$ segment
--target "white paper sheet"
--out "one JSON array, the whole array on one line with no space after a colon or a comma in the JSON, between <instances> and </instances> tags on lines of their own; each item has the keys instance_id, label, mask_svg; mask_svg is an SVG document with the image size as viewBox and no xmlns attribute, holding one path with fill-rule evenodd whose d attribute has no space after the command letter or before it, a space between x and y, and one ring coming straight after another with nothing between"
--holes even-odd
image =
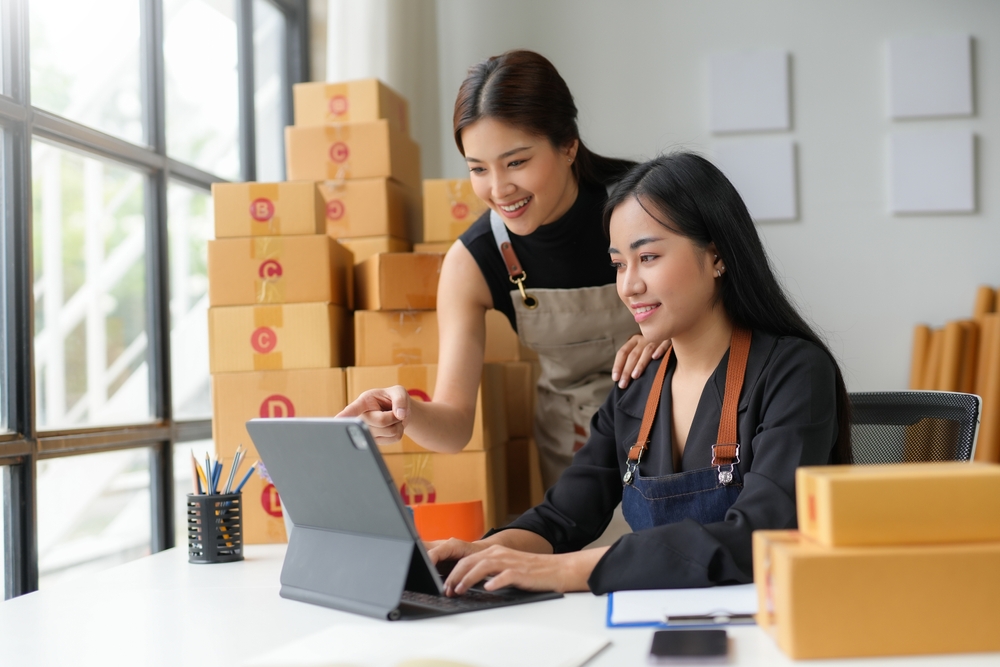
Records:
<instances>
[{"instance_id":1,"label":"white paper sheet","mask_svg":"<svg viewBox=\"0 0 1000 667\"><path fill-rule=\"evenodd\" d=\"M746 585L691 589L623 591L613 593L609 621L610 625L656 623L663 623L668 616L716 615L754 614L757 610L757 595L754 583Z\"/></svg>"},{"instance_id":2,"label":"white paper sheet","mask_svg":"<svg viewBox=\"0 0 1000 667\"><path fill-rule=\"evenodd\" d=\"M506 667L510 665L525 667L579 667L611 642L605 637L552 629L510 624L487 625L468 628L464 626L413 622L339 625L288 644L246 663L245 667L314 667L334 665L350 665L354 667L394 667L399 664L422 659L447 660L462 666L477 667Z\"/></svg>"}]
</instances>

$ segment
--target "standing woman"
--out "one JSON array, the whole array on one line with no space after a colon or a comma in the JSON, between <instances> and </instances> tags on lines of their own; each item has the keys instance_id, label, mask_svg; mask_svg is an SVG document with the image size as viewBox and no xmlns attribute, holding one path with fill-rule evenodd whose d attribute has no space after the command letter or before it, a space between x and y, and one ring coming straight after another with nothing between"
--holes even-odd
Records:
<instances>
[{"instance_id":1,"label":"standing woman","mask_svg":"<svg viewBox=\"0 0 1000 667\"><path fill-rule=\"evenodd\" d=\"M567 84L548 60L532 51L517 50L493 57L471 68L458 93L454 113L454 138L468 165L472 187L489 208L448 251L441 268L437 304L440 349L435 394L430 404L412 400L402 387L371 390L358 397L340 416L361 416L379 443L395 442L405 433L428 450L459 452L472 437L477 391L484 359L486 310L497 309L505 314L523 343L538 354L541 368L534 428L545 486L552 485L588 437L590 419L617 380L626 385L660 349L639 336L637 325L616 294L614 269L609 265L601 218L608 188L635 163L595 155L581 142L576 122L577 110Z\"/></svg>"}]
</instances>

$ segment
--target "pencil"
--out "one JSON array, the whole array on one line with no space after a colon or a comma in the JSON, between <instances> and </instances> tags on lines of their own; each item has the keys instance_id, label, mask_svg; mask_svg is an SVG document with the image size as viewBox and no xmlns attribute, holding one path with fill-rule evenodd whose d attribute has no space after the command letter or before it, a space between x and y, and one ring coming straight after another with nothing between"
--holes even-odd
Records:
<instances>
[{"instance_id":1,"label":"pencil","mask_svg":"<svg viewBox=\"0 0 1000 667\"><path fill-rule=\"evenodd\" d=\"M239 493L254 471L259 461L257 461L250 467L238 486L234 492L235 493Z\"/></svg>"},{"instance_id":2,"label":"pencil","mask_svg":"<svg viewBox=\"0 0 1000 667\"><path fill-rule=\"evenodd\" d=\"M240 444L235 454L234 459L227 481L224 491L224 494L229 494L231 489L235 474L240 461L241 454L240 450L241 446Z\"/></svg>"},{"instance_id":3,"label":"pencil","mask_svg":"<svg viewBox=\"0 0 1000 667\"><path fill-rule=\"evenodd\" d=\"M207 495L210 493L207 478L200 464L195 463L195 467L204 489L205 489L204 494Z\"/></svg>"},{"instance_id":4,"label":"pencil","mask_svg":"<svg viewBox=\"0 0 1000 667\"><path fill-rule=\"evenodd\" d=\"M193 452L191 452L191 469L193 481L194 491L194 495L199 495L202 493L201 490L200 479L197 473L197 463L194 457Z\"/></svg>"}]
</instances>

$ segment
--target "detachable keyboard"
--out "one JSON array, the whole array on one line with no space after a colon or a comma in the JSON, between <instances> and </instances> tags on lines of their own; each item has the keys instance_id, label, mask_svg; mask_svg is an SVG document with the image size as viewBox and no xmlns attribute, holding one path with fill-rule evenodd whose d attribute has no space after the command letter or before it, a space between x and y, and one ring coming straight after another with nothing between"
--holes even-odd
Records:
<instances>
[{"instance_id":1,"label":"detachable keyboard","mask_svg":"<svg viewBox=\"0 0 1000 667\"><path fill-rule=\"evenodd\" d=\"M418 618L426 616L459 613L519 604L543 600L561 598L562 594L554 592L531 592L513 588L506 588L495 592L471 589L461 596L453 597L408 591L403 592L397 615L391 614L390 619Z\"/></svg>"}]
</instances>

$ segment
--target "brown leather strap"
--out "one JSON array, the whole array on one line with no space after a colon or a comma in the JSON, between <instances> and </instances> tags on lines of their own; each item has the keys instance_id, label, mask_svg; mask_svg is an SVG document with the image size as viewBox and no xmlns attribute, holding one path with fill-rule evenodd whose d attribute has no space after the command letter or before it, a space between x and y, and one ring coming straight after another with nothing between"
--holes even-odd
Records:
<instances>
[{"instance_id":1,"label":"brown leather strap","mask_svg":"<svg viewBox=\"0 0 1000 667\"><path fill-rule=\"evenodd\" d=\"M510 278L515 281L523 275L523 270L516 254L512 246L509 242L502 242L499 247L501 254L506 266Z\"/></svg>"},{"instance_id":2,"label":"brown leather strap","mask_svg":"<svg viewBox=\"0 0 1000 667\"><path fill-rule=\"evenodd\" d=\"M738 461L737 426L738 404L746 369L752 335L750 330L734 327L732 334L723 403L717 439L717 444L713 448L712 466L720 466L731 465ZM658 369L647 400L637 441L630 449L627 460L632 464L638 464L648 446L649 436L659 403L666 370L672 350L672 345L667 351Z\"/></svg>"},{"instance_id":3,"label":"brown leather strap","mask_svg":"<svg viewBox=\"0 0 1000 667\"><path fill-rule=\"evenodd\" d=\"M649 436L658 406L666 371L672 352L672 344L668 348L658 369L648 396L637 442L629 449L628 460L633 463L638 463L641 459L642 453L647 448Z\"/></svg>"}]
</instances>

